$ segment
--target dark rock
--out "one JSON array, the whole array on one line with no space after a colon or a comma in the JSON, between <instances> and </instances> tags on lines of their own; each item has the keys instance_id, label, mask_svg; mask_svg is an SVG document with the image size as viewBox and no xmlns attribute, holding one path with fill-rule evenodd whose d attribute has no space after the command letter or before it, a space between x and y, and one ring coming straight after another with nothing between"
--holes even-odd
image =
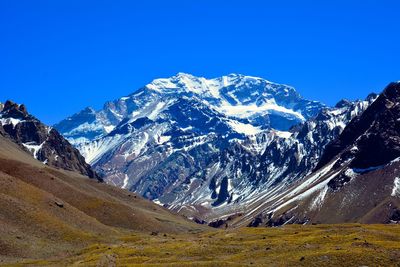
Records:
<instances>
[{"instance_id":1,"label":"dark rock","mask_svg":"<svg viewBox=\"0 0 400 267\"><path fill-rule=\"evenodd\" d=\"M249 223L248 227L257 227L261 225L263 221L261 217L257 217L255 218Z\"/></svg>"},{"instance_id":2,"label":"dark rock","mask_svg":"<svg viewBox=\"0 0 400 267\"><path fill-rule=\"evenodd\" d=\"M55 205L61 208L65 207L64 206L64 203L60 201L56 201L53 203L57 204Z\"/></svg>"},{"instance_id":3,"label":"dark rock","mask_svg":"<svg viewBox=\"0 0 400 267\"><path fill-rule=\"evenodd\" d=\"M346 99L343 99L339 101L335 106L337 108L341 108L351 105L351 102L350 101Z\"/></svg>"},{"instance_id":4,"label":"dark rock","mask_svg":"<svg viewBox=\"0 0 400 267\"><path fill-rule=\"evenodd\" d=\"M83 157L76 148L75 148L62 136L53 128L47 126L31 115L27 113L26 107L23 105L19 105L9 100L5 104L2 112L0 112L0 116L5 119L16 119L20 121L15 125L13 124L5 124L0 127L0 133L5 132L1 135L6 135L13 141L29 152L38 160L45 163L50 166L71 171L76 171L91 178L95 178L101 181L102 180L85 161ZM36 146L41 148L35 151L29 148L29 146Z\"/></svg>"},{"instance_id":5,"label":"dark rock","mask_svg":"<svg viewBox=\"0 0 400 267\"><path fill-rule=\"evenodd\" d=\"M196 217L194 217L193 220L195 223L205 225L203 224L207 224L208 223L204 220L200 219Z\"/></svg>"},{"instance_id":6,"label":"dark rock","mask_svg":"<svg viewBox=\"0 0 400 267\"><path fill-rule=\"evenodd\" d=\"M226 177L224 177L221 182L220 188L217 199L214 203L212 203L213 206L217 206L223 203L229 198L228 185L228 178Z\"/></svg>"},{"instance_id":7,"label":"dark rock","mask_svg":"<svg viewBox=\"0 0 400 267\"><path fill-rule=\"evenodd\" d=\"M400 83L390 83L383 92L369 107L364 113L350 122L342 133L338 138L328 145L319 162L316 169L318 169L325 165L342 152L343 157L353 158L350 167L358 169L364 169L383 165L400 156L400 122L398 119L400 115L400 87ZM356 147L356 150L350 151L351 147Z\"/></svg>"},{"instance_id":8,"label":"dark rock","mask_svg":"<svg viewBox=\"0 0 400 267\"><path fill-rule=\"evenodd\" d=\"M400 210L398 209L394 209L396 210L393 210L391 214L389 219L392 221L396 222L400 222Z\"/></svg>"},{"instance_id":9,"label":"dark rock","mask_svg":"<svg viewBox=\"0 0 400 267\"><path fill-rule=\"evenodd\" d=\"M220 220L213 221L208 224L211 227L215 228L219 228L225 224L226 222L226 220L218 219Z\"/></svg>"}]
</instances>

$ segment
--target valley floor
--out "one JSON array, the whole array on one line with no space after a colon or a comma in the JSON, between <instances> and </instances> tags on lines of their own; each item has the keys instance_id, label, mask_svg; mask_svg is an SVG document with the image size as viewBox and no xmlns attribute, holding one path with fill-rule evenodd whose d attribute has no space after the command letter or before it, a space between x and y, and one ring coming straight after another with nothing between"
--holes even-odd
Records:
<instances>
[{"instance_id":1,"label":"valley floor","mask_svg":"<svg viewBox=\"0 0 400 267\"><path fill-rule=\"evenodd\" d=\"M400 266L400 225L372 225L346 224L344 225L315 225L311 226L291 225L278 228L246 228L231 230L223 230L186 234L140 233L124 234L112 241L94 244L69 257L47 260L25 260L8 266L17 266L29 264L42 266L46 265L61 266Z\"/></svg>"}]
</instances>

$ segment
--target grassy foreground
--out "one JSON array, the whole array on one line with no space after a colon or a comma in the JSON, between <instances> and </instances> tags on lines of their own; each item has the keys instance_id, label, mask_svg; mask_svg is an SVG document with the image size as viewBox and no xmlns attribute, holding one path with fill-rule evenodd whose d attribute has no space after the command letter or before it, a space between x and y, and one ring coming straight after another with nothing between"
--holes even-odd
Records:
<instances>
[{"instance_id":1,"label":"grassy foreground","mask_svg":"<svg viewBox=\"0 0 400 267\"><path fill-rule=\"evenodd\" d=\"M233 230L223 230L182 235L158 234L145 234L141 233L124 235L109 244L105 243L93 244L72 257L60 259L37 261L26 261L21 264L68 266L227 266L400 266L400 225L369 225L350 224L346 225L322 225L308 226L292 225L279 228L245 228Z\"/></svg>"}]
</instances>

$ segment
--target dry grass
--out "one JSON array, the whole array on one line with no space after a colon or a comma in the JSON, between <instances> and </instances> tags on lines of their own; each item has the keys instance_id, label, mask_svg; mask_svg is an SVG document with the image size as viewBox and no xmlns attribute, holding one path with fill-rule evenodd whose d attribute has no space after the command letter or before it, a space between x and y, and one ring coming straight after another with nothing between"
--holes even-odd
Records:
<instances>
[{"instance_id":1,"label":"dry grass","mask_svg":"<svg viewBox=\"0 0 400 267\"><path fill-rule=\"evenodd\" d=\"M83 266L222 266L364 266L400 266L400 225L369 225L349 224L347 225L325 225L307 226L293 225L280 228L246 228L224 231L223 230L204 233L175 235L165 234L160 234L156 236L140 233L131 234L120 237L115 243L100 243L89 246L72 257L49 261L31 262L27 261L23 264Z\"/></svg>"},{"instance_id":2,"label":"dry grass","mask_svg":"<svg viewBox=\"0 0 400 267\"><path fill-rule=\"evenodd\" d=\"M91 180L78 174L48 167L39 162L10 142L0 136L0 264L20 261L25 259L66 258L76 254L84 248L94 243L109 242L117 243L119 237L132 231L141 232L161 231L171 233L179 233L193 231L199 231L206 228L177 215L171 213L167 210L130 192Z\"/></svg>"}]
</instances>

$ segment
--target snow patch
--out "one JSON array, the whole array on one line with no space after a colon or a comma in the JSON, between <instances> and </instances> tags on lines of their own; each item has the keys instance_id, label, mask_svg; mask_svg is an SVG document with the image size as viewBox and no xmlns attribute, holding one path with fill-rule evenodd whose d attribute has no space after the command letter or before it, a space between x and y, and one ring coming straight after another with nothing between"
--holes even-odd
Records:
<instances>
[{"instance_id":1,"label":"snow patch","mask_svg":"<svg viewBox=\"0 0 400 267\"><path fill-rule=\"evenodd\" d=\"M125 189L127 188L128 184L129 178L127 174L125 174L125 175L122 188Z\"/></svg>"},{"instance_id":2,"label":"snow patch","mask_svg":"<svg viewBox=\"0 0 400 267\"><path fill-rule=\"evenodd\" d=\"M254 126L250 124L245 124L237 121L229 120L228 123L234 131L247 135L254 135L260 132L262 131L257 127Z\"/></svg>"},{"instance_id":3,"label":"snow patch","mask_svg":"<svg viewBox=\"0 0 400 267\"><path fill-rule=\"evenodd\" d=\"M40 151L42 147L45 142L44 142L39 145L33 143L35 142L30 142L28 143L23 143L22 145L26 148L27 148L29 152L33 155L36 160L37 158L38 152Z\"/></svg>"},{"instance_id":4,"label":"snow patch","mask_svg":"<svg viewBox=\"0 0 400 267\"><path fill-rule=\"evenodd\" d=\"M158 140L158 144L163 144L167 142L171 139L171 136L159 136L157 142Z\"/></svg>"},{"instance_id":5,"label":"snow patch","mask_svg":"<svg viewBox=\"0 0 400 267\"><path fill-rule=\"evenodd\" d=\"M154 203L160 206L161 206L165 205L158 200L159 199L154 199L153 202Z\"/></svg>"},{"instance_id":6,"label":"snow patch","mask_svg":"<svg viewBox=\"0 0 400 267\"><path fill-rule=\"evenodd\" d=\"M292 134L291 132L283 131L279 131L275 130L274 133L278 136L285 139L289 138L293 135Z\"/></svg>"},{"instance_id":7,"label":"snow patch","mask_svg":"<svg viewBox=\"0 0 400 267\"><path fill-rule=\"evenodd\" d=\"M246 118L262 113L269 113L267 112L276 113L282 113L291 115L297 118L302 121L305 120L304 116L300 113L284 107L277 105L274 100L259 106L255 104L245 105L232 105L225 103L221 106L216 109L225 115L240 118Z\"/></svg>"},{"instance_id":8,"label":"snow patch","mask_svg":"<svg viewBox=\"0 0 400 267\"><path fill-rule=\"evenodd\" d=\"M107 134L111 132L115 129L115 126L111 125L107 126L104 126L104 129Z\"/></svg>"},{"instance_id":9,"label":"snow patch","mask_svg":"<svg viewBox=\"0 0 400 267\"><path fill-rule=\"evenodd\" d=\"M154 109L149 115L148 118L152 120L154 120L163 109L166 105L167 104L163 102L159 102Z\"/></svg>"},{"instance_id":10,"label":"snow patch","mask_svg":"<svg viewBox=\"0 0 400 267\"><path fill-rule=\"evenodd\" d=\"M398 177L397 176L394 180L394 186L392 190L391 196L396 196L400 197L400 178Z\"/></svg>"},{"instance_id":11,"label":"snow patch","mask_svg":"<svg viewBox=\"0 0 400 267\"><path fill-rule=\"evenodd\" d=\"M313 210L318 208L322 206L323 202L328 191L329 187L327 185L323 187L323 188L313 201L310 207L310 210Z\"/></svg>"},{"instance_id":12,"label":"snow patch","mask_svg":"<svg viewBox=\"0 0 400 267\"><path fill-rule=\"evenodd\" d=\"M12 118L1 118L0 120L0 124L3 125L9 125L11 124L14 129L16 125L22 122L23 122L23 120Z\"/></svg>"}]
</instances>

